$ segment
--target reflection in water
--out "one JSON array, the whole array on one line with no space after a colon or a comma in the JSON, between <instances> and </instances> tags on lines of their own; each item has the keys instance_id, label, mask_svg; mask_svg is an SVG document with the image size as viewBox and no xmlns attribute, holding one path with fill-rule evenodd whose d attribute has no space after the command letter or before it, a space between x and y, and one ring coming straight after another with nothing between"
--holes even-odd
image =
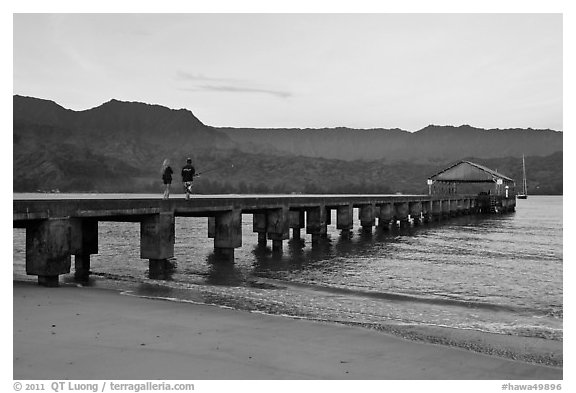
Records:
<instances>
[{"instance_id":1,"label":"reflection in water","mask_svg":"<svg viewBox=\"0 0 576 393\"><path fill-rule=\"evenodd\" d=\"M173 290L171 287L162 285L156 285L148 283L142 283L136 287L134 293L139 296L153 297L164 298L169 298L174 297Z\"/></svg>"},{"instance_id":2,"label":"reflection in water","mask_svg":"<svg viewBox=\"0 0 576 393\"><path fill-rule=\"evenodd\" d=\"M206 283L212 285L241 286L247 281L243 271L238 268L233 262L226 258L223 259L213 252L207 256L206 260L209 270L206 279Z\"/></svg>"},{"instance_id":3,"label":"reflection in water","mask_svg":"<svg viewBox=\"0 0 576 393\"><path fill-rule=\"evenodd\" d=\"M305 241L302 239L290 239L288 242L289 259L289 263L286 265L290 265L298 267L301 266L304 261L304 253Z\"/></svg>"},{"instance_id":4,"label":"reflection in water","mask_svg":"<svg viewBox=\"0 0 576 393\"><path fill-rule=\"evenodd\" d=\"M177 269L177 264L175 259L149 259L149 266L148 277L151 279L164 280L169 281L173 280L173 276Z\"/></svg>"}]
</instances>

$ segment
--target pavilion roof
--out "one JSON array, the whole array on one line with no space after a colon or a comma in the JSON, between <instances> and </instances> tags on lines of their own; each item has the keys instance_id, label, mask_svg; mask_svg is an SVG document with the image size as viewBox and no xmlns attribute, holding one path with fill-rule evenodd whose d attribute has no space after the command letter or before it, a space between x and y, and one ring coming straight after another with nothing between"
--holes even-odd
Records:
<instances>
[{"instance_id":1,"label":"pavilion roof","mask_svg":"<svg viewBox=\"0 0 576 393\"><path fill-rule=\"evenodd\" d=\"M514 180L496 171L479 164L468 161L461 161L454 164L432 176L429 179L436 181L445 182L468 183L495 182L499 179L502 179L504 183L514 182Z\"/></svg>"}]
</instances>

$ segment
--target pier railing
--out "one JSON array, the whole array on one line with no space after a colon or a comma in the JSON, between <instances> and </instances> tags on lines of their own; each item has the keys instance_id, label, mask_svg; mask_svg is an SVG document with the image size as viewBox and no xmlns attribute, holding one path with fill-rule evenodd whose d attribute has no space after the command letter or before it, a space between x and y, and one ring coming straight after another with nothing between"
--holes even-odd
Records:
<instances>
[{"instance_id":1,"label":"pier railing","mask_svg":"<svg viewBox=\"0 0 576 393\"><path fill-rule=\"evenodd\" d=\"M385 230L395 226L413 225L465 214L507 213L515 210L516 199L501 196L453 195L289 195L264 196L197 196L189 200L181 199L168 200L139 198L51 199L14 199L13 204L13 227L26 228L26 273L36 275L41 285L58 286L58 275L70 273L72 254L75 261L75 278L83 282L88 279L90 268L90 255L98 254L98 221L140 222L140 254L142 259L149 259L150 271L160 271L174 255L175 233L175 217L207 217L207 235L214 240L214 251L217 261L228 262L234 261L234 249L242 246L242 214L253 214L253 231L258 233L258 242L265 245L270 239L274 253L282 252L283 241L289 239L291 229L293 238L300 238L302 229L311 237L312 245L317 244L326 234L331 221L332 210L336 210L336 228L346 235L353 229L353 210L357 207L360 224L365 230L377 226Z\"/></svg>"}]
</instances>

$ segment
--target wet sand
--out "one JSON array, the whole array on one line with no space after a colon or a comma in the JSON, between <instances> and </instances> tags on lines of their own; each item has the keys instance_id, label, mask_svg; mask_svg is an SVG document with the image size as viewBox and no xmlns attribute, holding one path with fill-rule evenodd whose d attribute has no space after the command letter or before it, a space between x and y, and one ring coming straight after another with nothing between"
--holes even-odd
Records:
<instances>
[{"instance_id":1,"label":"wet sand","mask_svg":"<svg viewBox=\"0 0 576 393\"><path fill-rule=\"evenodd\" d=\"M502 380L562 379L562 369L501 358L452 347L408 340L370 329L266 315L211 306L126 296L112 290L65 285L59 288L44 288L33 283L15 281L13 289L13 379L145 379L218 380L309 379L414 380L418 379L463 380L497 379Z\"/></svg>"}]
</instances>

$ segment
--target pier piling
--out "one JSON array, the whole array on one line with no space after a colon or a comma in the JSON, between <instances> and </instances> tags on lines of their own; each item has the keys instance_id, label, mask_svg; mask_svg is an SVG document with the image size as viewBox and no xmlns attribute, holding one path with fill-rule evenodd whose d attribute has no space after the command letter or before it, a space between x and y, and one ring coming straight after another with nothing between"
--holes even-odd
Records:
<instances>
[{"instance_id":1,"label":"pier piling","mask_svg":"<svg viewBox=\"0 0 576 393\"><path fill-rule=\"evenodd\" d=\"M273 252L282 252L283 240L289 239L290 220L288 207L283 207L281 208L268 210L266 214L267 233L267 237L272 240Z\"/></svg>"},{"instance_id":2,"label":"pier piling","mask_svg":"<svg viewBox=\"0 0 576 393\"><path fill-rule=\"evenodd\" d=\"M305 210L297 210L295 211L289 211L289 226L292 230L292 235L293 239L297 240L301 238L301 229L305 227Z\"/></svg>"},{"instance_id":3,"label":"pier piling","mask_svg":"<svg viewBox=\"0 0 576 393\"><path fill-rule=\"evenodd\" d=\"M60 274L66 274L70 272L71 262L71 229L70 220L66 219L46 219L29 225L26 229L26 273L29 275L37 275L39 284L45 286L54 287L59 285L58 278Z\"/></svg>"},{"instance_id":4,"label":"pier piling","mask_svg":"<svg viewBox=\"0 0 576 393\"><path fill-rule=\"evenodd\" d=\"M340 230L343 237L349 237L353 228L353 205L349 204L350 205L338 206L336 210L336 228Z\"/></svg>"},{"instance_id":5,"label":"pier piling","mask_svg":"<svg viewBox=\"0 0 576 393\"><path fill-rule=\"evenodd\" d=\"M417 225L420 223L422 212L422 203L418 201L416 202L409 202L409 214L413 221L413 225Z\"/></svg>"},{"instance_id":6,"label":"pier piling","mask_svg":"<svg viewBox=\"0 0 576 393\"><path fill-rule=\"evenodd\" d=\"M147 216L140 222L140 249L141 259L149 259L149 275L154 273L161 275L164 273L157 270L166 265L168 259L174 257L175 231L175 218L173 213L167 212L163 212L156 214Z\"/></svg>"},{"instance_id":7,"label":"pier piling","mask_svg":"<svg viewBox=\"0 0 576 393\"><path fill-rule=\"evenodd\" d=\"M71 252L75 257L75 280L82 282L88 282L90 271L90 254L98 254L98 221L94 219L82 219L74 218L70 220L71 228Z\"/></svg>"},{"instance_id":8,"label":"pier piling","mask_svg":"<svg viewBox=\"0 0 576 393\"><path fill-rule=\"evenodd\" d=\"M318 206L316 207L312 207L307 209L306 214L306 233L311 235L313 245L316 244L320 241L321 237L327 233L326 214L326 210L325 206Z\"/></svg>"},{"instance_id":9,"label":"pier piling","mask_svg":"<svg viewBox=\"0 0 576 393\"><path fill-rule=\"evenodd\" d=\"M394 204L395 212L395 220L400 222L399 223L400 227L404 227L408 225L409 223L409 206L408 202L399 202Z\"/></svg>"},{"instance_id":10,"label":"pier piling","mask_svg":"<svg viewBox=\"0 0 576 393\"><path fill-rule=\"evenodd\" d=\"M253 232L258 233L258 244L261 246L266 246L267 242L266 229L267 229L266 222L266 214L262 213L253 213Z\"/></svg>"},{"instance_id":11,"label":"pier piling","mask_svg":"<svg viewBox=\"0 0 576 393\"><path fill-rule=\"evenodd\" d=\"M382 229L388 229L392 220L393 220L395 212L394 211L394 205L391 203L384 203L379 206L378 226Z\"/></svg>"},{"instance_id":12,"label":"pier piling","mask_svg":"<svg viewBox=\"0 0 576 393\"><path fill-rule=\"evenodd\" d=\"M215 216L215 230L214 245L215 255L218 260L234 261L234 249L242 246L241 209L233 209L227 211L217 212Z\"/></svg>"},{"instance_id":13,"label":"pier piling","mask_svg":"<svg viewBox=\"0 0 576 393\"><path fill-rule=\"evenodd\" d=\"M362 228L367 229L371 229L375 225L374 204L369 204L367 205L363 205L359 207L359 218Z\"/></svg>"}]
</instances>

